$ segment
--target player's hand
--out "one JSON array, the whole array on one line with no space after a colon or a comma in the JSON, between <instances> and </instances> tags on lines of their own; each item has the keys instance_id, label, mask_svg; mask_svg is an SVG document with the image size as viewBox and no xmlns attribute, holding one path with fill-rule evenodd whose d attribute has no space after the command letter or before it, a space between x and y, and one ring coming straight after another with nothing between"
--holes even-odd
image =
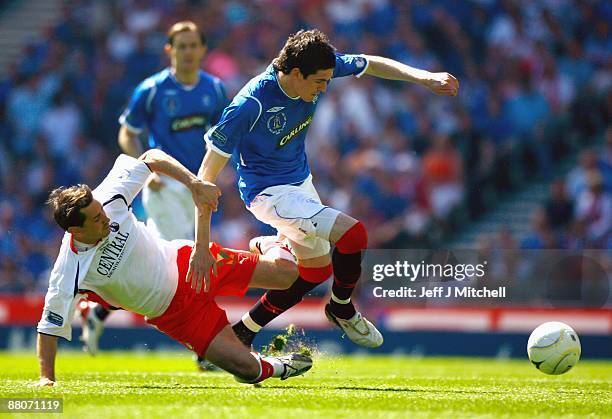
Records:
<instances>
[{"instance_id":1,"label":"player's hand","mask_svg":"<svg viewBox=\"0 0 612 419\"><path fill-rule=\"evenodd\" d=\"M456 96L458 92L459 86L459 82L454 76L449 73L445 72L440 72L436 73L431 73L430 79L425 82L425 86L432 92L437 95Z\"/></svg>"},{"instance_id":2,"label":"player's hand","mask_svg":"<svg viewBox=\"0 0 612 419\"><path fill-rule=\"evenodd\" d=\"M34 383L35 388L36 387L40 387L53 386L56 384L55 381L50 379L46 377L41 377L39 381L36 383Z\"/></svg>"},{"instance_id":3,"label":"player's hand","mask_svg":"<svg viewBox=\"0 0 612 419\"><path fill-rule=\"evenodd\" d=\"M157 192L163 188L164 187L164 183L161 178L157 173L152 173L149 177L147 181L147 185L152 191Z\"/></svg>"},{"instance_id":4,"label":"player's hand","mask_svg":"<svg viewBox=\"0 0 612 419\"><path fill-rule=\"evenodd\" d=\"M191 253L188 272L184 281L191 283L191 289L195 290L196 294L200 293L203 290L205 294L210 290L210 276L211 272L214 268L216 261L208 246L204 249L194 246Z\"/></svg>"},{"instance_id":5,"label":"player's hand","mask_svg":"<svg viewBox=\"0 0 612 419\"><path fill-rule=\"evenodd\" d=\"M216 211L218 206L218 200L221 195L221 191L216 185L212 183L207 181L198 180L193 182L190 188L192 193L193 199L197 207L208 206L214 211Z\"/></svg>"}]
</instances>

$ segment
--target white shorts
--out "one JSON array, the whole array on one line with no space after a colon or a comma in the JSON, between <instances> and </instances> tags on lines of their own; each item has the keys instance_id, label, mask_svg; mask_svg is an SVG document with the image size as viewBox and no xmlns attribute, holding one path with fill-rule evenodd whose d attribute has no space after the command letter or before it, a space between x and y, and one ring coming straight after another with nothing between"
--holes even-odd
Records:
<instances>
[{"instance_id":1,"label":"white shorts","mask_svg":"<svg viewBox=\"0 0 612 419\"><path fill-rule=\"evenodd\" d=\"M147 187L143 188L142 200L144 208L147 214L147 226L156 232L159 237L166 240L174 240L179 239L194 240L195 220L195 205L191 193L188 188L176 180L166 176L160 175L164 186L158 191L154 191Z\"/></svg>"},{"instance_id":2,"label":"white shorts","mask_svg":"<svg viewBox=\"0 0 612 419\"><path fill-rule=\"evenodd\" d=\"M298 259L309 259L329 254L330 248L329 237L334 224L340 212L322 204L319 196L312 183L312 176L310 176L300 185L280 185L267 188L257 195L248 208L255 216L259 220L273 227L281 234L288 238L295 254Z\"/></svg>"}]
</instances>

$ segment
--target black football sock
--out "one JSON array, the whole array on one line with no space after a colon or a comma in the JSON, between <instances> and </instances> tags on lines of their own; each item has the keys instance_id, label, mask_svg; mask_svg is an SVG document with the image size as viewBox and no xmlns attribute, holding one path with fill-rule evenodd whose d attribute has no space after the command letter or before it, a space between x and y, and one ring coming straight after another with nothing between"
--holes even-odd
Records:
<instances>
[{"instance_id":1,"label":"black football sock","mask_svg":"<svg viewBox=\"0 0 612 419\"><path fill-rule=\"evenodd\" d=\"M351 295L361 275L361 252L348 254L342 253L335 247L332 256L332 263L334 275L334 280L332 288L332 297L330 303L330 308L333 314L342 319L349 319L355 315L356 311L351 301Z\"/></svg>"},{"instance_id":2,"label":"black football sock","mask_svg":"<svg viewBox=\"0 0 612 419\"><path fill-rule=\"evenodd\" d=\"M301 301L304 295L318 285L318 283L309 282L300 277L286 290L270 290L265 293L249 312L247 318L242 320L235 325L239 331L235 333L243 332L248 337L249 333L244 330L245 329L251 332L253 337L260 330L252 330L263 327L281 314ZM249 327L250 320L256 324Z\"/></svg>"}]
</instances>

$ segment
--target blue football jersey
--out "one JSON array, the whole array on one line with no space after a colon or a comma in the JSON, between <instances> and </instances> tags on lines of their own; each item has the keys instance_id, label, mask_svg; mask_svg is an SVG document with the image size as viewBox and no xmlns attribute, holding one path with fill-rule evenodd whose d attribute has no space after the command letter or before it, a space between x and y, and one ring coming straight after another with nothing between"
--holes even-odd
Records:
<instances>
[{"instance_id":1,"label":"blue football jersey","mask_svg":"<svg viewBox=\"0 0 612 419\"><path fill-rule=\"evenodd\" d=\"M239 178L238 184L241 196L247 206L264 189L271 186L289 184L300 184L309 176L310 170L305 152L305 139L308 128L312 121L320 95L312 102L307 102L299 98L291 98L280 88L274 68L270 65L265 71L247 83L224 111L219 122L206 133L205 140L214 151L226 157L235 156ZM363 56L336 54L336 63L333 74L333 78L351 75L361 76L367 68L368 62Z\"/></svg>"},{"instance_id":2,"label":"blue football jersey","mask_svg":"<svg viewBox=\"0 0 612 419\"><path fill-rule=\"evenodd\" d=\"M186 86L177 81L168 67L141 82L135 90L127 107L119 119L120 124L125 125L132 131L137 132L148 129L150 148L159 148L175 158L195 174L199 170L205 151L203 135L211 126L217 122L224 108L227 104L227 98L221 80L200 70L199 81L195 86Z\"/></svg>"}]
</instances>

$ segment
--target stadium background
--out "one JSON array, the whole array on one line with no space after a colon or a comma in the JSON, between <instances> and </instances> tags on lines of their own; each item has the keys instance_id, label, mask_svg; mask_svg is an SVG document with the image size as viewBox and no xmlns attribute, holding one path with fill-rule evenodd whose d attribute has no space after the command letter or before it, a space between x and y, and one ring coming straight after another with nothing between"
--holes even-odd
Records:
<instances>
[{"instance_id":1,"label":"stadium background","mask_svg":"<svg viewBox=\"0 0 612 419\"><path fill-rule=\"evenodd\" d=\"M0 348L21 349L32 346L50 268L62 237L43 205L49 190L58 185L82 182L96 185L117 156L118 117L137 82L168 64L162 53L165 30L175 21L188 18L200 24L210 41L203 68L224 80L230 97L274 57L288 35L301 27L317 27L326 32L339 51L384 55L417 67L454 73L462 83L457 99L436 97L419 87L367 77L357 80L336 80L319 108L308 138L310 162L322 200L366 222L373 249L448 248L477 249L493 258L504 281L518 281L521 289L534 290L502 301L429 301L388 304L368 298L367 286L362 289L362 303L387 331L387 342L381 350L419 354L442 353L523 356L527 332L545 320L563 320L574 326L583 339L584 356L612 357L612 316L610 293L612 210L611 43L609 35L612 7L607 1L453 1L449 0L213 1L143 0L123 1L0 1L0 43L5 49L0 80ZM236 193L234 172L227 169L218 180L224 193L221 208L214 221L214 239L229 247L246 248L250 237L271 232L246 211ZM601 273L592 279L587 268L542 284L537 269L521 276L524 256L549 249L563 249L571 255L590 248ZM136 317L123 312L111 315L101 348L167 347L171 343ZM355 349L327 327L321 308L323 288L273 326L296 322L329 351ZM234 319L249 307L249 302L225 302ZM584 208L599 184L598 208Z\"/></svg>"}]
</instances>

